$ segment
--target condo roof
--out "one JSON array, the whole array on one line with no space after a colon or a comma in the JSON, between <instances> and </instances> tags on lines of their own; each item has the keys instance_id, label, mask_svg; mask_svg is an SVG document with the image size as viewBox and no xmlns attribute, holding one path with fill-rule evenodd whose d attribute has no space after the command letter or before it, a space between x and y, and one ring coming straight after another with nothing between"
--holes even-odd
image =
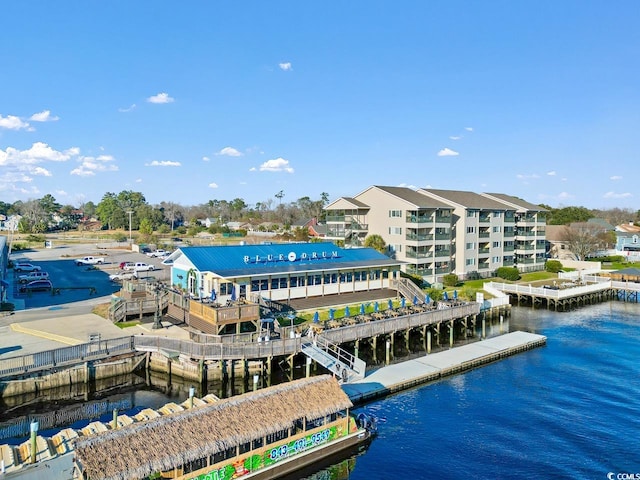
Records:
<instances>
[{"instance_id":1,"label":"condo roof","mask_svg":"<svg viewBox=\"0 0 640 480\"><path fill-rule=\"evenodd\" d=\"M515 208L510 206L505 203L479 194L474 192L453 190L429 189L420 189L423 191L439 197L467 208L476 209L499 210L515 210Z\"/></svg>"},{"instance_id":2,"label":"condo roof","mask_svg":"<svg viewBox=\"0 0 640 480\"><path fill-rule=\"evenodd\" d=\"M439 208L452 209L452 206L446 203L425 195L417 191L407 187L374 186L375 187L410 203L420 208Z\"/></svg>"}]
</instances>

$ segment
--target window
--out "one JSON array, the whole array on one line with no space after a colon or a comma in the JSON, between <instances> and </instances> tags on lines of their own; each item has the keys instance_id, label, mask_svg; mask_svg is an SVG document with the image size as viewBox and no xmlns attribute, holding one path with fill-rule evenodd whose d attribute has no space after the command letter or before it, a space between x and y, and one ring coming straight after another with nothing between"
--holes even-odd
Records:
<instances>
[{"instance_id":1,"label":"window","mask_svg":"<svg viewBox=\"0 0 640 480\"><path fill-rule=\"evenodd\" d=\"M402 216L402 210L390 210L389 213L389 217L394 218L401 218Z\"/></svg>"},{"instance_id":2,"label":"window","mask_svg":"<svg viewBox=\"0 0 640 480\"><path fill-rule=\"evenodd\" d=\"M282 430L266 436L266 443L269 444L275 443L288 437L288 430Z\"/></svg>"},{"instance_id":3,"label":"window","mask_svg":"<svg viewBox=\"0 0 640 480\"><path fill-rule=\"evenodd\" d=\"M468 258L470 259L466 259L466 265L469 266L475 265L475 258Z\"/></svg>"},{"instance_id":4,"label":"window","mask_svg":"<svg viewBox=\"0 0 640 480\"><path fill-rule=\"evenodd\" d=\"M494 211L493 213L493 217L496 218L501 218L502 214L502 212L498 211Z\"/></svg>"},{"instance_id":5,"label":"window","mask_svg":"<svg viewBox=\"0 0 640 480\"><path fill-rule=\"evenodd\" d=\"M223 282L225 283L220 283L219 290L220 288L220 295L230 295L232 291L233 285L232 283L228 282Z\"/></svg>"},{"instance_id":6,"label":"window","mask_svg":"<svg viewBox=\"0 0 640 480\"><path fill-rule=\"evenodd\" d=\"M471 250L475 249L475 242L469 242L467 243L466 244L466 248L467 250Z\"/></svg>"},{"instance_id":7,"label":"window","mask_svg":"<svg viewBox=\"0 0 640 480\"><path fill-rule=\"evenodd\" d=\"M260 283L258 280L252 280L251 285L251 291L254 292L259 291Z\"/></svg>"},{"instance_id":8,"label":"window","mask_svg":"<svg viewBox=\"0 0 640 480\"><path fill-rule=\"evenodd\" d=\"M468 226L467 229L467 234L471 234L475 233L475 227L473 226Z\"/></svg>"},{"instance_id":9,"label":"window","mask_svg":"<svg viewBox=\"0 0 640 480\"><path fill-rule=\"evenodd\" d=\"M467 218L476 218L478 216L478 212L476 211L471 210L467 210Z\"/></svg>"},{"instance_id":10,"label":"window","mask_svg":"<svg viewBox=\"0 0 640 480\"><path fill-rule=\"evenodd\" d=\"M271 288L272 290L280 288L279 287L279 278L272 278L271 283Z\"/></svg>"},{"instance_id":11,"label":"window","mask_svg":"<svg viewBox=\"0 0 640 480\"><path fill-rule=\"evenodd\" d=\"M500 233L501 229L501 227L499 226L494 226L493 228L493 232L496 233Z\"/></svg>"},{"instance_id":12,"label":"window","mask_svg":"<svg viewBox=\"0 0 640 480\"><path fill-rule=\"evenodd\" d=\"M293 288L298 286L298 277L291 277L290 280L290 286ZM300 277L303 278L305 277Z\"/></svg>"},{"instance_id":13,"label":"window","mask_svg":"<svg viewBox=\"0 0 640 480\"><path fill-rule=\"evenodd\" d=\"M498 256L494 257L493 256L491 262L495 264L495 263L499 263L500 261L500 257Z\"/></svg>"},{"instance_id":14,"label":"window","mask_svg":"<svg viewBox=\"0 0 640 480\"><path fill-rule=\"evenodd\" d=\"M261 279L260 289L263 291L269 290L268 289L269 284L268 279L264 279L262 281Z\"/></svg>"},{"instance_id":15,"label":"window","mask_svg":"<svg viewBox=\"0 0 640 480\"><path fill-rule=\"evenodd\" d=\"M494 241L492 244L493 248L499 248L500 246L500 242L498 241Z\"/></svg>"},{"instance_id":16,"label":"window","mask_svg":"<svg viewBox=\"0 0 640 480\"><path fill-rule=\"evenodd\" d=\"M389 234L392 235L401 235L402 233L402 228L400 227L389 227Z\"/></svg>"}]
</instances>

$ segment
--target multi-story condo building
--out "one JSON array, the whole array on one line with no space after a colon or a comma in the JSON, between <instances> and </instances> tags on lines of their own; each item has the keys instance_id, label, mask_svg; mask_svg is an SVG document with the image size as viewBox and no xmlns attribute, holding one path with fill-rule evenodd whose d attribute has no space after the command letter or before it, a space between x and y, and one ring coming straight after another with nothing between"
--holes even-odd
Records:
<instances>
[{"instance_id":1,"label":"multi-story condo building","mask_svg":"<svg viewBox=\"0 0 640 480\"><path fill-rule=\"evenodd\" d=\"M542 270L546 261L546 218L548 211L542 207L525 201L519 198L499 193L482 193L483 196L502 202L515 209L514 241L515 253L515 263L521 272Z\"/></svg>"},{"instance_id":2,"label":"multi-story condo building","mask_svg":"<svg viewBox=\"0 0 640 480\"><path fill-rule=\"evenodd\" d=\"M419 275L431 283L441 281L443 274L454 273L462 278L491 276L497 268L504 266L516 266L523 271L541 269L544 265L544 209L511 196L499 194L481 194L459 191L427 189L414 190L405 187L372 186L353 197L343 197L326 206L327 239L344 242L345 246L361 246L368 235L377 234L386 242L388 256L403 262L403 270L407 273Z\"/></svg>"}]
</instances>

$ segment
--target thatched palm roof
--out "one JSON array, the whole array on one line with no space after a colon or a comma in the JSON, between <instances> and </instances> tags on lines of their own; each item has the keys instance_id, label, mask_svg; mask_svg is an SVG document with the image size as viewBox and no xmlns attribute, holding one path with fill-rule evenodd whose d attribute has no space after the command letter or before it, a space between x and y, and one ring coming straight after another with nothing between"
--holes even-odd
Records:
<instances>
[{"instance_id":1,"label":"thatched palm roof","mask_svg":"<svg viewBox=\"0 0 640 480\"><path fill-rule=\"evenodd\" d=\"M141 479L155 472L173 469L189 462L291 427L294 421L301 418L313 419L323 417L351 407L352 403L333 377L324 375L295 381L220 401L216 403L130 425L118 430L113 430L77 441L75 451L77 460L91 480L118 480Z\"/></svg>"}]
</instances>

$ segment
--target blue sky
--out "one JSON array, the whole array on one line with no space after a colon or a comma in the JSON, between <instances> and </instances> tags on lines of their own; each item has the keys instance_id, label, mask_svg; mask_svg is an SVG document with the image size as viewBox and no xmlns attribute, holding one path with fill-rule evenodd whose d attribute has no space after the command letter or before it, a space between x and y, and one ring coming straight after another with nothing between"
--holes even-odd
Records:
<instances>
[{"instance_id":1,"label":"blue sky","mask_svg":"<svg viewBox=\"0 0 640 480\"><path fill-rule=\"evenodd\" d=\"M357 194L372 184L506 193L545 205L640 209L638 183L640 140L640 10L637 0L433 1L218 2L48 1L4 1L0 7L0 200L10 202L39 198L50 192L63 205L100 200L104 192L140 191L152 205L167 200L190 206L216 199L242 198L249 204L271 200L281 190L287 203L306 195L315 200L325 191L331 199Z\"/></svg>"}]
</instances>

